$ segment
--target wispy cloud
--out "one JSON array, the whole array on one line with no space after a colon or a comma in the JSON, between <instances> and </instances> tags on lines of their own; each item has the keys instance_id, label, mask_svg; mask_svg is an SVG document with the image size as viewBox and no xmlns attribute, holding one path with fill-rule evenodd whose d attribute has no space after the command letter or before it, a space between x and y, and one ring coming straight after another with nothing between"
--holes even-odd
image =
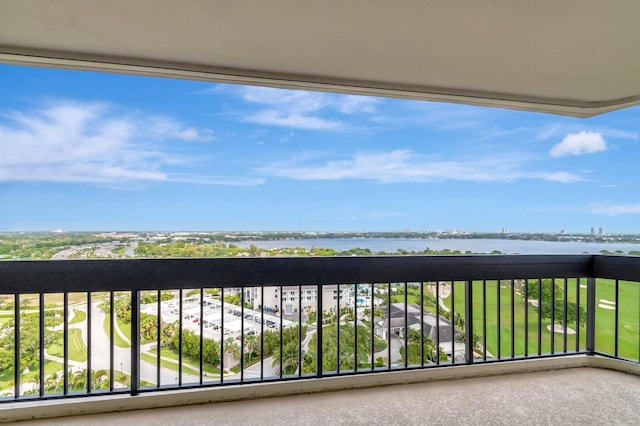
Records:
<instances>
[{"instance_id":1,"label":"wispy cloud","mask_svg":"<svg viewBox=\"0 0 640 426\"><path fill-rule=\"evenodd\" d=\"M212 129L196 129L192 127L186 127L177 121L167 117L157 116L143 117L146 123L144 131L148 135L162 140L167 139L171 139L189 141L210 141L214 140Z\"/></svg>"},{"instance_id":2,"label":"wispy cloud","mask_svg":"<svg viewBox=\"0 0 640 426\"><path fill-rule=\"evenodd\" d=\"M439 161L430 156L420 155L408 150L395 150L388 152L358 152L345 158L317 163L322 159L309 153L286 161L276 162L260 169L262 174L298 180L326 180L359 179L387 183L412 182L416 183L435 182L450 180L484 182L509 182L520 179L537 179L550 180L565 183L571 183L586 180L579 176L566 172L536 172L524 170L525 162L518 157L506 161L502 158L491 157L468 160L459 160Z\"/></svg>"},{"instance_id":3,"label":"wispy cloud","mask_svg":"<svg viewBox=\"0 0 640 426\"><path fill-rule=\"evenodd\" d=\"M281 126L291 128L313 130L337 130L343 127L345 124L337 120L329 120L318 117L301 114L284 112L275 110L264 110L248 115L244 118L248 121L264 125Z\"/></svg>"},{"instance_id":4,"label":"wispy cloud","mask_svg":"<svg viewBox=\"0 0 640 426\"><path fill-rule=\"evenodd\" d=\"M242 113L243 119L250 122L267 125L310 130L331 131L342 130L349 127L346 118L355 114L367 114L375 112L380 100L375 98L351 95L341 95L325 93L260 87L243 87L241 91L241 96L249 110Z\"/></svg>"},{"instance_id":5,"label":"wispy cloud","mask_svg":"<svg viewBox=\"0 0 640 426\"><path fill-rule=\"evenodd\" d=\"M566 135L561 142L552 147L549 153L552 157L558 157L570 155L578 156L579 155L604 151L608 148L605 140L600 133L585 131L581 131L580 132Z\"/></svg>"},{"instance_id":6,"label":"wispy cloud","mask_svg":"<svg viewBox=\"0 0 640 426\"><path fill-rule=\"evenodd\" d=\"M591 205L591 211L596 214L602 214L611 216L615 216L627 214L640 214L640 203L634 204L613 204L595 203Z\"/></svg>"},{"instance_id":7,"label":"wispy cloud","mask_svg":"<svg viewBox=\"0 0 640 426\"><path fill-rule=\"evenodd\" d=\"M547 173L540 174L540 177L547 180L559 182L564 183L568 183L585 182L590 180L581 176L564 171L557 172Z\"/></svg>"},{"instance_id":8,"label":"wispy cloud","mask_svg":"<svg viewBox=\"0 0 640 426\"><path fill-rule=\"evenodd\" d=\"M82 102L56 101L35 110L26 112L13 111L3 114L0 129L0 182L17 181L65 182L93 183L116 186L125 182L142 181L184 182L229 185L251 185L261 183L255 180L241 178L210 176L176 175L170 171L170 166L186 162L189 158L176 156L160 141L189 141L210 139L210 131L185 126L174 120L162 117L142 116L138 113L117 112L115 107L99 102Z\"/></svg>"}]
</instances>

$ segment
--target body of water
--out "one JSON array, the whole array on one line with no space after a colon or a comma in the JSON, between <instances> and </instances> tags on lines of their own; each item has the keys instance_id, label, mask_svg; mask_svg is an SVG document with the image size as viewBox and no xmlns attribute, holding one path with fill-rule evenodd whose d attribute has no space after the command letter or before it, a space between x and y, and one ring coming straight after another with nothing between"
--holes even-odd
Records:
<instances>
[{"instance_id":1,"label":"body of water","mask_svg":"<svg viewBox=\"0 0 640 426\"><path fill-rule=\"evenodd\" d=\"M248 247L252 244L264 249L300 247L305 249L318 248L330 248L336 250L347 250L353 248L367 248L375 252L381 251L392 252L402 249L410 251L435 250L449 249L453 251L458 250L463 253L469 251L476 253L491 253L494 249L506 254L598 254L603 250L614 252L619 250L626 254L630 251L640 251L640 244L572 242L558 242L488 239L414 239L372 238L370 239L312 239L268 241L242 241L233 243L240 247Z\"/></svg>"}]
</instances>

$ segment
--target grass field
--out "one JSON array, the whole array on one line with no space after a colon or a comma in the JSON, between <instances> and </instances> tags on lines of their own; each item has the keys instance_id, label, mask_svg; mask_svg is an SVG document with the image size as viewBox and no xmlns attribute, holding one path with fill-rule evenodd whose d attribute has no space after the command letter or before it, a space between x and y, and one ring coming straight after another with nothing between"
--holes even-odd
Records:
<instances>
[{"instance_id":1,"label":"grass field","mask_svg":"<svg viewBox=\"0 0 640 426\"><path fill-rule=\"evenodd\" d=\"M68 355L70 360L81 362L85 362L87 359L87 349L82 337L81 329L71 328L68 333ZM54 343L47 347L47 353L54 356L63 357L64 353L63 340L63 332L55 332L56 336Z\"/></svg>"},{"instance_id":2,"label":"grass field","mask_svg":"<svg viewBox=\"0 0 640 426\"><path fill-rule=\"evenodd\" d=\"M84 311L80 310L75 310L74 315L68 324L70 325L80 323L85 320L86 320L87 316L87 315Z\"/></svg>"},{"instance_id":3,"label":"grass field","mask_svg":"<svg viewBox=\"0 0 640 426\"><path fill-rule=\"evenodd\" d=\"M500 356L504 357L525 355L525 344L528 344L527 353L532 354L552 352L552 333L547 327L551 325L551 318L543 318L539 324L537 309L531 304L526 303L518 293L514 294L513 313L513 330L511 322L511 287L507 285L499 286L496 281L487 281L485 293L486 297L486 348L495 357L498 353L498 330L500 330ZM638 360L640 356L639 330L640 318L640 287L639 283L619 281L618 356ZM595 343L596 351L613 354L615 349L615 309L607 309L615 299L615 280L598 279L596 283L596 328ZM473 282L473 332L483 338L483 282ZM566 335L566 350L571 351L577 347L581 350L586 349L586 324L574 322L566 325L578 333ZM580 306L586 307L586 279L579 283L574 279L568 279L566 296L568 302L576 302L578 291L580 295ZM464 282L456 282L454 290L455 298L454 311L464 315ZM565 337L563 332L554 332L553 352L561 352L565 350ZM541 330L541 346L538 348L538 324ZM451 296L444 300L447 306L451 307ZM563 324L563 318L555 318L555 324ZM564 288L564 280L555 280L560 287ZM511 350L512 330L514 351ZM525 324L525 311L529 316ZM498 306L501 312L498 318Z\"/></svg>"},{"instance_id":4,"label":"grass field","mask_svg":"<svg viewBox=\"0 0 640 426\"><path fill-rule=\"evenodd\" d=\"M178 351L174 349L170 349L165 347L161 349L161 356L164 357L169 358L173 360L178 361L179 357ZM208 373L214 374L218 374L221 372L218 368L207 365L205 362L203 365L203 370ZM193 366L197 370L199 370L199 361L193 360L184 356L183 355L182 362ZM148 352L155 355L157 352L155 348ZM177 369L177 362L172 369Z\"/></svg>"},{"instance_id":5,"label":"grass field","mask_svg":"<svg viewBox=\"0 0 640 426\"><path fill-rule=\"evenodd\" d=\"M121 338L120 334L114 331L114 344L119 347L126 348L130 347L130 344L128 342ZM105 331L108 336L110 335L110 313L106 313L104 322L103 326ZM130 338L130 325L126 325L126 330L124 329L125 325L119 323L120 330L126 335L128 330L128 338Z\"/></svg>"}]
</instances>

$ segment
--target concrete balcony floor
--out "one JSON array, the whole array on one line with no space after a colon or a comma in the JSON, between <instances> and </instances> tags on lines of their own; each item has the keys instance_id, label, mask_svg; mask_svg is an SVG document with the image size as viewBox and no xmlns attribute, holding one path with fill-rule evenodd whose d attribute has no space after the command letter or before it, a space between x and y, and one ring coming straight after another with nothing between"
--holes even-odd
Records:
<instances>
[{"instance_id":1,"label":"concrete balcony floor","mask_svg":"<svg viewBox=\"0 0 640 426\"><path fill-rule=\"evenodd\" d=\"M233 425L342 425L371 424L496 425L559 425L568 424L603 425L620 424L625 425L640 424L640 376L605 369L584 367L569 369L389 386L209 404L68 417L24 422L25 425L96 425L101 424L182 425L228 424Z\"/></svg>"}]
</instances>

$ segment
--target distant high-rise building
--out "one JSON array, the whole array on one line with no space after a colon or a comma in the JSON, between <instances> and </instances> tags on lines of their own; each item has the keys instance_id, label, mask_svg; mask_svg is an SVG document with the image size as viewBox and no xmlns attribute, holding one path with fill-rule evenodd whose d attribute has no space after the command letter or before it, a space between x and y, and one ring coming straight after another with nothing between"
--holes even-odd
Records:
<instances>
[{"instance_id":1,"label":"distant high-rise building","mask_svg":"<svg viewBox=\"0 0 640 426\"><path fill-rule=\"evenodd\" d=\"M566 235L566 233L567 233L565 229L562 229L560 232L561 235Z\"/></svg>"},{"instance_id":2,"label":"distant high-rise building","mask_svg":"<svg viewBox=\"0 0 640 426\"><path fill-rule=\"evenodd\" d=\"M591 235L596 235L596 229L595 227L591 227Z\"/></svg>"},{"instance_id":3,"label":"distant high-rise building","mask_svg":"<svg viewBox=\"0 0 640 426\"><path fill-rule=\"evenodd\" d=\"M598 231L598 234L601 235L605 235L605 231L603 227L600 227Z\"/></svg>"},{"instance_id":4,"label":"distant high-rise building","mask_svg":"<svg viewBox=\"0 0 640 426\"><path fill-rule=\"evenodd\" d=\"M502 234L507 234L509 233L508 228L504 227L503 229L502 227Z\"/></svg>"}]
</instances>

